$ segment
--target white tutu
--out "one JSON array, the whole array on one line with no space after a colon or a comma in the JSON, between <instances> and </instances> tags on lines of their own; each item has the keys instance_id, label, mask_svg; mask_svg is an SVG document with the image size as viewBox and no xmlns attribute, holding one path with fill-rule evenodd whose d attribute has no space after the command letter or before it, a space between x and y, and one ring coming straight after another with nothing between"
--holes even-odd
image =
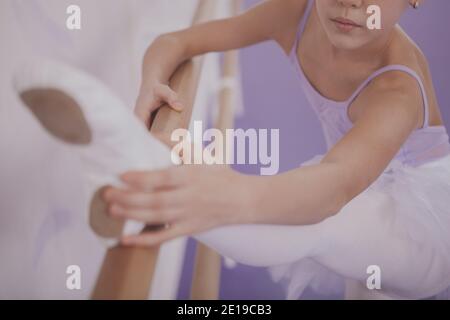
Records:
<instances>
[{"instance_id":1,"label":"white tutu","mask_svg":"<svg viewBox=\"0 0 450 320\"><path fill-rule=\"evenodd\" d=\"M316 292L330 294L342 289L343 279L350 278L363 281L369 276L362 267L372 265L379 265L382 271L384 289L400 297L423 298L437 294L450 286L450 155L445 157L414 167L394 159L374 183L350 202L336 215L319 224L319 228L327 244L316 256L268 268L273 280L282 282L286 285L288 299L298 298L306 287L311 286ZM303 166L320 163L324 155L318 155L301 164Z\"/></svg>"}]
</instances>

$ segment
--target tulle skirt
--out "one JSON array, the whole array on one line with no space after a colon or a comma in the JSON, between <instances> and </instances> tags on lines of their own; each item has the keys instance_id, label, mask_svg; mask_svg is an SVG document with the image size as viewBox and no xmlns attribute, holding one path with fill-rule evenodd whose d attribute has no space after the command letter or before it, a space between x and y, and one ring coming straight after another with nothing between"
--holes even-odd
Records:
<instances>
[{"instance_id":1,"label":"tulle skirt","mask_svg":"<svg viewBox=\"0 0 450 320\"><path fill-rule=\"evenodd\" d=\"M319 293L328 294L342 292L344 279L352 278L362 282L369 277L366 266L373 265L380 265L383 288L399 297L424 298L437 294L450 286L450 155L417 166L411 166L394 159L373 184L352 200L336 215L322 222L321 232L326 240L322 244L327 243L324 248L319 248L316 256L306 257L295 262L268 268L273 280L282 282L286 288L288 299L298 299L306 288L310 287ZM301 165L305 166L320 163L324 155L317 155Z\"/></svg>"}]
</instances>

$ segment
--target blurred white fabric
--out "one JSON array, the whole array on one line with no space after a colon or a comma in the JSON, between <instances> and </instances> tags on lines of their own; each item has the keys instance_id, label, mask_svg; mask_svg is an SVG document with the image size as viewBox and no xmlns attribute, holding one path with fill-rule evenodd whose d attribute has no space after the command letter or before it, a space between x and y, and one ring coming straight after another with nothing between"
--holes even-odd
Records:
<instances>
[{"instance_id":1,"label":"blurred white fabric","mask_svg":"<svg viewBox=\"0 0 450 320\"><path fill-rule=\"evenodd\" d=\"M80 174L80 163L53 141L21 106L11 87L11 75L20 62L31 57L59 60L86 71L101 79L132 110L138 92L142 57L146 48L158 34L189 26L198 0L95 0L1 0L0 8L0 93L0 298L7 299L21 298L42 299L50 298L67 299L85 299L89 296L105 251L85 223L81 211L85 206ZM80 6L82 13L81 30L67 30L66 25L66 7L75 4ZM81 266L82 290L67 290L66 285L66 268L71 265ZM218 76L218 61L213 58L210 79ZM170 287L164 297L172 297L177 292ZM208 88L202 88L203 95L207 96Z\"/></svg>"}]
</instances>

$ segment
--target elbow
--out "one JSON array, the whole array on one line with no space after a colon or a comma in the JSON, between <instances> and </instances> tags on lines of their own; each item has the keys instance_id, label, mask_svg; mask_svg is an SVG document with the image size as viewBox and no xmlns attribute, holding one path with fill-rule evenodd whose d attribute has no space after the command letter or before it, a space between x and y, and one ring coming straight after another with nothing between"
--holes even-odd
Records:
<instances>
[{"instance_id":1,"label":"elbow","mask_svg":"<svg viewBox=\"0 0 450 320\"><path fill-rule=\"evenodd\" d=\"M165 33L158 36L157 36L153 43L156 44L160 44L174 46L178 45L180 40L177 36L176 33Z\"/></svg>"},{"instance_id":2,"label":"elbow","mask_svg":"<svg viewBox=\"0 0 450 320\"><path fill-rule=\"evenodd\" d=\"M355 176L352 169L345 166L339 165L339 168L336 170L335 183L330 191L331 191L330 200L326 210L325 219L336 215L350 202L358 195L370 185L370 178L363 175L359 175Z\"/></svg>"},{"instance_id":3,"label":"elbow","mask_svg":"<svg viewBox=\"0 0 450 320\"><path fill-rule=\"evenodd\" d=\"M165 51L170 52L176 53L176 55L185 58L187 54L188 49L182 37L175 32L171 33L167 33L159 35L153 42L150 47L158 47L165 48Z\"/></svg>"},{"instance_id":4,"label":"elbow","mask_svg":"<svg viewBox=\"0 0 450 320\"><path fill-rule=\"evenodd\" d=\"M338 192L338 194L336 198L332 203L330 212L331 212L330 216L333 216L339 213L347 204L350 200L348 196L348 193L344 191L340 192Z\"/></svg>"},{"instance_id":5,"label":"elbow","mask_svg":"<svg viewBox=\"0 0 450 320\"><path fill-rule=\"evenodd\" d=\"M337 192L334 196L332 200L331 200L327 210L324 213L323 218L319 221L317 222L321 222L338 214L345 206L349 201L346 195L348 193L344 192Z\"/></svg>"},{"instance_id":6,"label":"elbow","mask_svg":"<svg viewBox=\"0 0 450 320\"><path fill-rule=\"evenodd\" d=\"M350 197L351 192L349 192L347 188L343 187L337 187L329 198L328 205L324 207L322 214L318 215L313 223L319 223L338 214L351 200L351 195Z\"/></svg>"},{"instance_id":7,"label":"elbow","mask_svg":"<svg viewBox=\"0 0 450 320\"><path fill-rule=\"evenodd\" d=\"M355 183L350 180L343 180L344 184L340 186L338 191L334 193L332 201L331 200L328 212L330 214L326 217L331 217L336 215L342 211L347 204L351 202L355 198L363 192L370 186L369 182L365 180L360 183Z\"/></svg>"},{"instance_id":8,"label":"elbow","mask_svg":"<svg viewBox=\"0 0 450 320\"><path fill-rule=\"evenodd\" d=\"M327 203L329 204L324 206L323 200L318 206L320 208L316 208L310 212L312 213L304 216L303 215L301 221L297 224L302 225L313 225L321 223L326 220L338 214L344 207L348 202L344 196L334 194Z\"/></svg>"}]
</instances>

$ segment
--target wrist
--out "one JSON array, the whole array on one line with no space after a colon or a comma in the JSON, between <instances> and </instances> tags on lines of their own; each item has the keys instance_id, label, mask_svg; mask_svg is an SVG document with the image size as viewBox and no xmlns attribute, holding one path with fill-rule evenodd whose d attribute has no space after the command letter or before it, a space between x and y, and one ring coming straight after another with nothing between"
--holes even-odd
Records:
<instances>
[{"instance_id":1,"label":"wrist","mask_svg":"<svg viewBox=\"0 0 450 320\"><path fill-rule=\"evenodd\" d=\"M160 75L160 73L154 71L150 72L146 72L144 71L142 78L142 80L140 90L141 93L150 89L153 89L157 84L166 83Z\"/></svg>"},{"instance_id":2,"label":"wrist","mask_svg":"<svg viewBox=\"0 0 450 320\"><path fill-rule=\"evenodd\" d=\"M159 63L155 62L149 57L144 57L144 65L142 70L141 91L149 88L153 88L155 84L162 84L160 83L168 84L168 77L164 77L164 72L161 68Z\"/></svg>"},{"instance_id":3,"label":"wrist","mask_svg":"<svg viewBox=\"0 0 450 320\"><path fill-rule=\"evenodd\" d=\"M170 78L175 71L177 67L184 60L184 49L181 47L177 38L170 34L164 34L156 38L152 44L146 50L143 61L143 67L142 71L143 75L142 84L151 85L155 82L168 85Z\"/></svg>"}]
</instances>

